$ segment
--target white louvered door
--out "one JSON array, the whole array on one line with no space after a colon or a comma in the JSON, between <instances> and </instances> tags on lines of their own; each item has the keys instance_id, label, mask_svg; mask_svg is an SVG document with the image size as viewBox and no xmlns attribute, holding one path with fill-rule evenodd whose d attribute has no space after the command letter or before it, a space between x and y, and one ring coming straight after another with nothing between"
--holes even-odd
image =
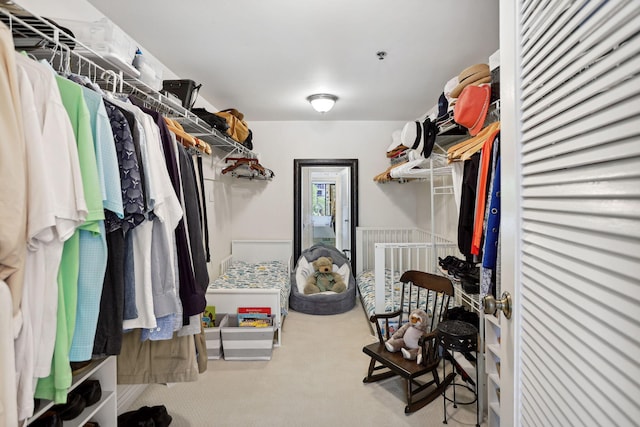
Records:
<instances>
[{"instance_id":1,"label":"white louvered door","mask_svg":"<svg viewBox=\"0 0 640 427\"><path fill-rule=\"evenodd\" d=\"M640 426L640 0L617 1L613 0L501 0L501 144L502 162L501 285L513 295L514 313L510 321L500 315L502 357L500 426Z\"/></svg>"}]
</instances>

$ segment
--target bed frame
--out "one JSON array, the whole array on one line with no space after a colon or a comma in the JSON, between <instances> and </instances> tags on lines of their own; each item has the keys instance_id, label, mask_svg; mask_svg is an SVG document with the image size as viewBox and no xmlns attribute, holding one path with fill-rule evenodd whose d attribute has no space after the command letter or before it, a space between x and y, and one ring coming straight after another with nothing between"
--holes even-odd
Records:
<instances>
[{"instance_id":1,"label":"bed frame","mask_svg":"<svg viewBox=\"0 0 640 427\"><path fill-rule=\"evenodd\" d=\"M282 309L280 301L280 289L276 288L268 289L215 289L209 288L206 293L207 304L216 306L216 312L223 313L236 313L239 306L259 306L270 307L275 316L276 335L277 341L274 345L280 347L282 336ZM286 262L288 267L288 275L290 275L292 255L292 240L232 240L232 254L223 259L220 266L220 274L224 273L233 260L255 263L270 261L279 261Z\"/></svg>"},{"instance_id":2,"label":"bed frame","mask_svg":"<svg viewBox=\"0 0 640 427\"><path fill-rule=\"evenodd\" d=\"M443 274L438 266L438 257L444 258L448 255L459 255L456 244L442 237L417 228L398 228L358 227L356 232L357 242L357 263L358 273L368 270L375 270L375 313L381 313L385 312L385 289L397 282L402 274L408 270L416 270L428 272L434 274ZM385 279L387 269L391 271L391 278L388 284ZM396 292L392 292L392 298L399 298Z\"/></svg>"}]
</instances>

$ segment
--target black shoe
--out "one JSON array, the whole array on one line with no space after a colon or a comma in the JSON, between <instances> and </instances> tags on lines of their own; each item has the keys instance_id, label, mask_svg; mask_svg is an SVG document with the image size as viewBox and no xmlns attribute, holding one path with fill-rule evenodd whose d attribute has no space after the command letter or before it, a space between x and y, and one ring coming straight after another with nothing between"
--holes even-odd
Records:
<instances>
[{"instance_id":1,"label":"black shoe","mask_svg":"<svg viewBox=\"0 0 640 427\"><path fill-rule=\"evenodd\" d=\"M155 423L155 427L166 427L170 425L172 421L172 417L168 413L164 405L157 406L150 407L146 406L142 407L138 410L151 416Z\"/></svg>"},{"instance_id":2,"label":"black shoe","mask_svg":"<svg viewBox=\"0 0 640 427\"><path fill-rule=\"evenodd\" d=\"M124 413L118 416L117 421L117 427L157 427L152 417L148 414L143 413L139 410L135 410Z\"/></svg>"},{"instance_id":3,"label":"black shoe","mask_svg":"<svg viewBox=\"0 0 640 427\"><path fill-rule=\"evenodd\" d=\"M92 364L93 360L86 360L88 361L74 362L70 362L70 366L72 370L72 375L75 376L81 374L93 366Z\"/></svg>"},{"instance_id":4,"label":"black shoe","mask_svg":"<svg viewBox=\"0 0 640 427\"><path fill-rule=\"evenodd\" d=\"M63 427L63 422L58 413L52 410L49 410L42 415L37 419L30 423L29 426L38 427Z\"/></svg>"},{"instance_id":5,"label":"black shoe","mask_svg":"<svg viewBox=\"0 0 640 427\"><path fill-rule=\"evenodd\" d=\"M82 413L86 407L86 403L84 399L81 395L73 393L67 394L67 403L65 404L54 405L51 410L57 412L61 419L65 421L74 419Z\"/></svg>"},{"instance_id":6,"label":"black shoe","mask_svg":"<svg viewBox=\"0 0 640 427\"><path fill-rule=\"evenodd\" d=\"M75 389L72 393L78 394L84 398L87 407L93 405L99 401L102 396L102 392L100 382L97 380L86 380Z\"/></svg>"}]
</instances>

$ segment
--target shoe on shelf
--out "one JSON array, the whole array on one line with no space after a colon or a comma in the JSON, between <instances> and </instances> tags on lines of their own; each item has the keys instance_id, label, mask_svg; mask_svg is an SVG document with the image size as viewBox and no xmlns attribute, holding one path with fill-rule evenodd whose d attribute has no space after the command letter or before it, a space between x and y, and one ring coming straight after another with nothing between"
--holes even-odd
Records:
<instances>
[{"instance_id":1,"label":"shoe on shelf","mask_svg":"<svg viewBox=\"0 0 640 427\"><path fill-rule=\"evenodd\" d=\"M76 376L77 375L81 374L91 367L92 365L93 360L88 360L86 361L74 362L70 362L70 366L72 370L72 375Z\"/></svg>"},{"instance_id":2,"label":"shoe on shelf","mask_svg":"<svg viewBox=\"0 0 640 427\"><path fill-rule=\"evenodd\" d=\"M85 381L72 391L72 393L78 394L84 398L87 407L91 406L101 400L102 394L101 386L98 380L89 379Z\"/></svg>"},{"instance_id":3,"label":"shoe on shelf","mask_svg":"<svg viewBox=\"0 0 640 427\"><path fill-rule=\"evenodd\" d=\"M63 404L54 405L51 409L57 413L63 421L71 420L75 418L81 414L84 410L86 406L86 403L83 397L80 395L72 392L67 395L67 403Z\"/></svg>"},{"instance_id":4,"label":"shoe on shelf","mask_svg":"<svg viewBox=\"0 0 640 427\"><path fill-rule=\"evenodd\" d=\"M43 414L37 419L30 423L29 426L36 427L63 427L63 422L58 413L52 410L49 410Z\"/></svg>"}]
</instances>

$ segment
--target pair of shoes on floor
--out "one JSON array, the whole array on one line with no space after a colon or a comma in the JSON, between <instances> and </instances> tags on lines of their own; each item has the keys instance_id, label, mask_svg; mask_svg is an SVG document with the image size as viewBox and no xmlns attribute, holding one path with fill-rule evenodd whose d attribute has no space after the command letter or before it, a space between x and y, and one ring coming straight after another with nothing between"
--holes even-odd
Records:
<instances>
[{"instance_id":1,"label":"pair of shoes on floor","mask_svg":"<svg viewBox=\"0 0 640 427\"><path fill-rule=\"evenodd\" d=\"M154 407L144 406L137 410L124 413L118 416L118 427L166 427L170 425L172 421L172 417L168 413L164 405L152 406Z\"/></svg>"}]
</instances>

